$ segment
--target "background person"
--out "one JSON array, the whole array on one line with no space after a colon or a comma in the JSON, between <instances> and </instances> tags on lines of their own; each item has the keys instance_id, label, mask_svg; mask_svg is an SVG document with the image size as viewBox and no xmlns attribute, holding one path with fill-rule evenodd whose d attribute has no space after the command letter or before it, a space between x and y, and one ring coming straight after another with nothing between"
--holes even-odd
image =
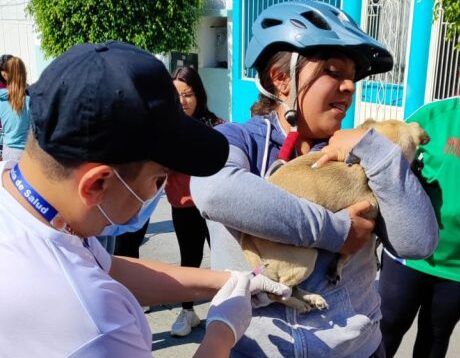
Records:
<instances>
[{"instance_id":1,"label":"background person","mask_svg":"<svg viewBox=\"0 0 460 358\"><path fill-rule=\"evenodd\" d=\"M188 267L200 267L203 256L203 247L206 239L209 245L209 234L205 219L201 215L192 200L189 187L190 176L177 172L170 172L168 176L165 189L168 200L171 205L173 223L180 250L181 266ZM178 93L183 110L189 116L211 127L224 122L208 109L206 92L198 72L190 67L179 67L172 73L172 79ZM193 302L182 302L182 309L171 328L171 334L175 336L187 336L193 328L199 325L200 319L193 309Z\"/></svg>"},{"instance_id":2,"label":"background person","mask_svg":"<svg viewBox=\"0 0 460 358\"><path fill-rule=\"evenodd\" d=\"M232 350L232 357L244 357L250 351L252 357L359 357L384 357L379 326L380 314L380 299L374 283L377 269L374 240L369 239L374 227L373 222L362 217L370 203L360 202L335 214L315 204L296 197L264 180L280 153L285 153L284 160L319 149L329 140L328 157L358 158L369 179L369 185L377 197L382 218L378 227L385 243L401 256L424 257L431 255L437 242L437 224L431 204L398 147L373 130L339 130L347 110L351 104L356 82L369 75L390 70L392 66L392 57L382 45L367 35L341 10L321 2L305 1L301 3L288 2L272 6L261 13L253 26L253 36L247 48L246 65L258 69L260 99L252 108L254 117L244 124L226 124L215 128L229 139L230 153L226 165L215 175L205 178L191 178L192 197L202 214L209 220L212 268L243 269L248 267L238 243L241 232L279 242L318 249L315 269L309 278L299 285L301 289L319 294L329 303L329 309L301 314L291 308L276 304L253 311L254 318L244 336ZM328 268L338 252L353 255L343 269L341 281L335 286L327 281ZM296 136L292 150L285 145Z\"/></svg>"},{"instance_id":3,"label":"background person","mask_svg":"<svg viewBox=\"0 0 460 358\"><path fill-rule=\"evenodd\" d=\"M13 56L9 54L5 54L1 56L0 57L0 89L6 88L7 86L7 82L6 80L1 73L1 72L5 66L7 61L13 57Z\"/></svg>"},{"instance_id":4,"label":"background person","mask_svg":"<svg viewBox=\"0 0 460 358\"><path fill-rule=\"evenodd\" d=\"M451 335L460 318L460 188L458 184L458 173L460 173L460 96L426 104L406 120L419 123L431 137L430 142L419 149L422 159L421 179L434 207L439 225L439 245L431 256L423 260L405 260L395 257L385 250L382 254L382 269L379 280L379 291L382 298L382 316L381 327L387 357L393 357L396 353L403 337L412 324L418 312L417 334L413 350L413 358L440 358L446 356Z\"/></svg>"},{"instance_id":5,"label":"background person","mask_svg":"<svg viewBox=\"0 0 460 358\"><path fill-rule=\"evenodd\" d=\"M19 159L25 146L29 125L29 98L26 94L26 83L27 83L25 66L23 62L20 58L9 55L3 55L0 61L0 71L2 79L6 81L6 88L0 89L0 120L2 125L3 141L2 156L3 160L14 159Z\"/></svg>"},{"instance_id":6,"label":"background person","mask_svg":"<svg viewBox=\"0 0 460 358\"><path fill-rule=\"evenodd\" d=\"M131 45L117 42L103 44L86 44L75 46L50 64L30 90L32 129L25 151L19 162L12 160L0 162L0 286L1 290L0 321L0 344L2 355L14 357L151 357L151 333L145 316L139 304L149 305L194 299L209 299L218 291L209 311L207 332L196 357L224 357L245 329L250 319L250 294L262 291L290 294L288 289L259 275L255 277L246 273L215 272L202 269L179 267L158 262L108 255L94 236L109 227L133 221L153 199L169 168L193 175L211 175L223 165L228 155L228 144L223 136L209 128L186 117L179 107L171 79L164 65L152 55Z\"/></svg>"},{"instance_id":7,"label":"background person","mask_svg":"<svg viewBox=\"0 0 460 358\"><path fill-rule=\"evenodd\" d=\"M114 255L131 257L138 258L140 257L139 249L143 242L148 228L149 222L149 218L140 229L133 232L127 232L115 237L114 244L114 249L113 253Z\"/></svg>"},{"instance_id":8,"label":"background person","mask_svg":"<svg viewBox=\"0 0 460 358\"><path fill-rule=\"evenodd\" d=\"M6 88L6 81L1 74L1 68L5 67L4 66L4 62L10 57L13 57L10 55L2 55L0 58L0 89ZM3 133L1 125L1 118L0 121L0 161L2 157L2 153L3 137Z\"/></svg>"},{"instance_id":9,"label":"background person","mask_svg":"<svg viewBox=\"0 0 460 358\"><path fill-rule=\"evenodd\" d=\"M120 226L117 229L117 236L110 236L115 239L113 241L113 253L114 255L138 258L140 257L139 249L143 242L150 222L150 218L157 206L164 192L165 181L159 184L159 189L154 200L146 207L144 209L139 221L131 224Z\"/></svg>"}]
</instances>

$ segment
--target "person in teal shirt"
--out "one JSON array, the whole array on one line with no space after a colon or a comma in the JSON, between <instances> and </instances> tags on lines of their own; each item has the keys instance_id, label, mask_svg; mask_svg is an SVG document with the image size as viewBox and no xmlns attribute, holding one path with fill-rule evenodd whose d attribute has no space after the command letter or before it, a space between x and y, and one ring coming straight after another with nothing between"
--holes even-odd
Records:
<instances>
[{"instance_id":1,"label":"person in teal shirt","mask_svg":"<svg viewBox=\"0 0 460 358\"><path fill-rule=\"evenodd\" d=\"M445 357L448 349L450 336L460 317L460 188L458 178L460 171L460 96L426 104L406 121L419 123L431 137L430 142L419 149L423 165L420 173L421 180L435 210L440 230L438 247L430 257L422 260L403 260L393 256L384 250L382 261L382 270L380 278L379 288L382 299L382 316L381 326L387 358L394 356L404 335L410 327L418 311L418 329L412 357Z\"/></svg>"},{"instance_id":2,"label":"person in teal shirt","mask_svg":"<svg viewBox=\"0 0 460 358\"><path fill-rule=\"evenodd\" d=\"M13 56L11 55L5 54L0 57L0 89L3 89L7 87L6 85L6 81L1 74L1 70L4 66L6 62L7 61ZM3 137L3 131L1 123L1 120L0 123L0 161L2 157Z\"/></svg>"},{"instance_id":3,"label":"person in teal shirt","mask_svg":"<svg viewBox=\"0 0 460 358\"><path fill-rule=\"evenodd\" d=\"M19 58L11 55L7 60L1 61L1 65L0 69L2 78L6 79L6 88L0 89L0 118L3 134L3 141L2 160L8 160L13 159L18 161L24 149L29 128L29 98L26 94L26 70L23 61Z\"/></svg>"}]
</instances>

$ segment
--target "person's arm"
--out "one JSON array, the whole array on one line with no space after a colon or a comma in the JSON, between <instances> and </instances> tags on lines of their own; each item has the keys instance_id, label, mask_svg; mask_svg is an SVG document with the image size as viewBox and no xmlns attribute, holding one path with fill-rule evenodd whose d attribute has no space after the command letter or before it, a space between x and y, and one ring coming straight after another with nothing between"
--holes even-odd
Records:
<instances>
[{"instance_id":1,"label":"person's arm","mask_svg":"<svg viewBox=\"0 0 460 358\"><path fill-rule=\"evenodd\" d=\"M109 274L113 278L127 287L134 295L141 305L153 305L157 304L205 300L213 297L218 290L223 286L230 276L230 272L218 272L204 269L184 267L180 267L151 260L147 260L125 257L113 256Z\"/></svg>"},{"instance_id":2,"label":"person's arm","mask_svg":"<svg viewBox=\"0 0 460 358\"><path fill-rule=\"evenodd\" d=\"M369 185L377 199L381 216L378 225L380 235L397 256L405 258L424 258L430 256L436 247L439 239L439 232L434 210L427 194L411 169L409 164L402 154L400 147L392 143L386 138L371 129L353 149L351 153L359 158L369 180Z\"/></svg>"},{"instance_id":3,"label":"person's arm","mask_svg":"<svg viewBox=\"0 0 460 358\"><path fill-rule=\"evenodd\" d=\"M137 299L141 305L152 305L164 303L195 301L210 299L232 278L244 273L237 271L224 271L220 272L199 268L183 267L162 263L157 261L117 256L113 256L109 272L110 276L121 283L129 289ZM262 293L271 293L285 297L291 296L291 290L287 286L273 281L262 275L258 275L250 280L249 291L256 303L258 295ZM249 271L243 274L249 275Z\"/></svg>"},{"instance_id":4,"label":"person's arm","mask_svg":"<svg viewBox=\"0 0 460 358\"><path fill-rule=\"evenodd\" d=\"M410 165L403 156L400 147L393 143L383 136L372 130L355 129L336 132L330 140L329 145L322 150L329 154L319 160L323 163L329 160L357 157L369 180L369 185L377 199L379 205L380 217L378 224L378 233L392 252L399 257L408 258L423 258L431 255L438 243L438 226L433 208L429 199L415 175L410 169Z\"/></svg>"},{"instance_id":5,"label":"person's arm","mask_svg":"<svg viewBox=\"0 0 460 358\"><path fill-rule=\"evenodd\" d=\"M196 268L184 268L153 261L149 261L132 258L114 256L109 273L112 277L126 286L134 295L141 305L150 305L168 302L178 302L207 299L213 296L207 318L207 328L205 336L200 346L194 356L195 358L208 357L225 358L229 356L231 348L242 337L250 322L252 314L251 303L251 296L262 292L271 293L285 297L291 296L291 288L275 282L264 276L248 272L231 271L219 272Z\"/></svg>"},{"instance_id":6,"label":"person's arm","mask_svg":"<svg viewBox=\"0 0 460 358\"><path fill-rule=\"evenodd\" d=\"M247 155L237 146L231 144L229 158L224 168L213 176L201 178L191 177L191 191L194 202L203 216L207 219L219 222L231 228L270 240L301 246L319 248L335 252L340 250L349 234L351 223L350 214L346 209L335 214L320 206L307 200L301 199L269 183L264 179L250 172L250 165ZM360 225L359 220L355 220L353 225ZM372 230L366 228L368 236Z\"/></svg>"},{"instance_id":7,"label":"person's arm","mask_svg":"<svg viewBox=\"0 0 460 358\"><path fill-rule=\"evenodd\" d=\"M194 358L206 358L210 357L217 358L225 358L229 357L230 351L234 344L234 335L229 327L225 323L218 321L213 321L207 328L206 333L201 344L198 349L194 355Z\"/></svg>"},{"instance_id":8,"label":"person's arm","mask_svg":"<svg viewBox=\"0 0 460 358\"><path fill-rule=\"evenodd\" d=\"M250 300L252 283L254 283L253 274L233 271L230 278L215 296L211 302L207 318L207 325L206 334L202 344L198 350L194 357L228 357L230 351L233 346L243 335L251 320L252 312Z\"/></svg>"},{"instance_id":9,"label":"person's arm","mask_svg":"<svg viewBox=\"0 0 460 358\"><path fill-rule=\"evenodd\" d=\"M142 260L133 258L113 256L109 273L113 278L126 286L134 295L141 305L150 305L168 302L178 302L213 298L208 313L206 334L201 345L194 356L195 358L206 357L228 357L231 349L238 340L242 337L250 322L252 314L251 303L251 295L256 295L261 292L273 293L285 297L290 296L291 290L286 286L275 282L264 276L248 272L231 271L219 272L196 268L184 268L153 261Z\"/></svg>"}]
</instances>

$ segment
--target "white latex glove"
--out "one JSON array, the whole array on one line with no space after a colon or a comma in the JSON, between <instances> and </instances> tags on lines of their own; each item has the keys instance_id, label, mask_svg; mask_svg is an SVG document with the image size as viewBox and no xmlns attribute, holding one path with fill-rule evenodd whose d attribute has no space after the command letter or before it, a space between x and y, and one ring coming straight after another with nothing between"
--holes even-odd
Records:
<instances>
[{"instance_id":1,"label":"white latex glove","mask_svg":"<svg viewBox=\"0 0 460 358\"><path fill-rule=\"evenodd\" d=\"M262 275L255 275L251 272L230 271L232 276L213 298L208 314L207 321L207 326L213 321L221 321L228 325L233 332L235 337L235 343L240 339L249 325L252 315L251 305L255 308L265 306L273 302L268 298L267 293L271 293L285 297L291 296L292 291L289 287L274 281Z\"/></svg>"},{"instance_id":2,"label":"white latex glove","mask_svg":"<svg viewBox=\"0 0 460 358\"><path fill-rule=\"evenodd\" d=\"M235 339L235 343L240 339L249 325L251 319L252 313L249 287L252 274L245 273L232 270L230 279L225 284L217 293L214 297L211 303L207 318L207 326L214 321L220 321L228 325L233 332Z\"/></svg>"},{"instance_id":3,"label":"white latex glove","mask_svg":"<svg viewBox=\"0 0 460 358\"><path fill-rule=\"evenodd\" d=\"M274 281L261 274L254 276L250 273L253 277L250 282L251 302L253 308L257 308L266 306L273 302L267 295L267 293L272 293L276 295L282 296L284 298L290 297L292 293L292 289L289 287Z\"/></svg>"}]
</instances>

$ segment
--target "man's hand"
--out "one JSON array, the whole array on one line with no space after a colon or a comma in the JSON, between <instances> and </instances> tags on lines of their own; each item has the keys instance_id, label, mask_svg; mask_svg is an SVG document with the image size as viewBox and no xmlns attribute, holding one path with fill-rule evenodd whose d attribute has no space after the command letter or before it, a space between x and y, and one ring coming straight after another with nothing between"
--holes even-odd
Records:
<instances>
[{"instance_id":1,"label":"man's hand","mask_svg":"<svg viewBox=\"0 0 460 358\"><path fill-rule=\"evenodd\" d=\"M235 338L235 342L240 339L250 322L252 316L251 295L255 295L252 298L252 306L254 306L254 297L257 301L261 300L260 296L267 293L271 293L285 297L291 296L291 288L273 281L262 275L254 275L250 272L231 271L230 278L214 297L211 303L207 319L207 325L214 321L224 322L233 333ZM256 306L259 307L273 302L266 298L263 303Z\"/></svg>"},{"instance_id":2,"label":"man's hand","mask_svg":"<svg viewBox=\"0 0 460 358\"><path fill-rule=\"evenodd\" d=\"M329 144L320 151L325 154L315 163L313 164L312 168L318 168L323 165L329 161L345 161L345 160L354 146L357 144L366 133L368 129L356 128L357 129L344 130L340 130L335 132L333 136L329 140Z\"/></svg>"},{"instance_id":3,"label":"man's hand","mask_svg":"<svg viewBox=\"0 0 460 358\"><path fill-rule=\"evenodd\" d=\"M230 328L234 335L235 343L242 337L250 322L252 315L252 310L250 300L250 294L249 287L251 278L250 274L236 271L232 271L230 278L214 297L211 303L207 318L207 327L214 321L219 321L225 323Z\"/></svg>"},{"instance_id":4,"label":"man's hand","mask_svg":"<svg viewBox=\"0 0 460 358\"><path fill-rule=\"evenodd\" d=\"M375 220L368 219L362 216L373 208L372 204L368 201L361 201L347 208L351 221L351 225L347 239L339 252L345 255L351 255L359 251L364 244L370 239L375 226Z\"/></svg>"},{"instance_id":5,"label":"man's hand","mask_svg":"<svg viewBox=\"0 0 460 358\"><path fill-rule=\"evenodd\" d=\"M260 274L252 278L250 283L251 303L253 308L257 308L266 306L273 302L267 295L267 293L270 293L281 296L285 298L290 297L292 293L292 288L276 282Z\"/></svg>"}]
</instances>

